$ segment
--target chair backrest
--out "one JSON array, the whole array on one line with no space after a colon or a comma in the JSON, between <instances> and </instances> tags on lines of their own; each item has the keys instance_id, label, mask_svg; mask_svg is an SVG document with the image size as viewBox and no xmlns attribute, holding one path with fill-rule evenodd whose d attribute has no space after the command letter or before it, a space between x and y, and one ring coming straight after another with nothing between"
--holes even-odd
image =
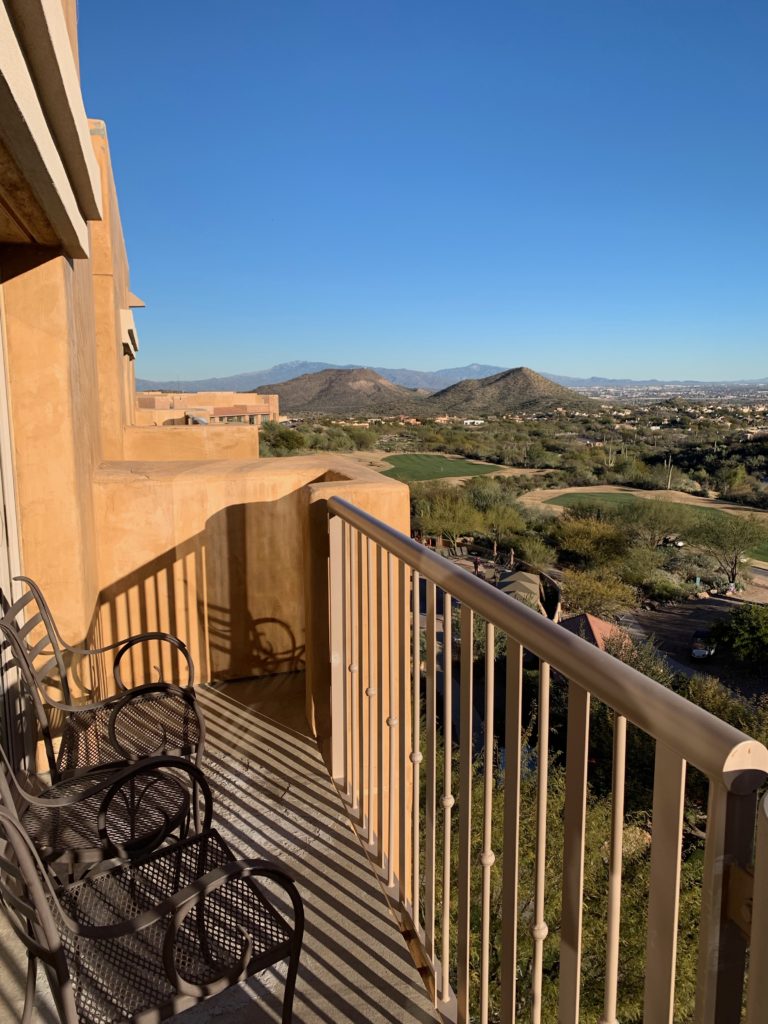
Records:
<instances>
[{"instance_id":1,"label":"chair backrest","mask_svg":"<svg viewBox=\"0 0 768 1024\"><path fill-rule=\"evenodd\" d=\"M0 620L0 643L2 641L3 659L6 666L13 664L17 669L23 692L35 712L49 767L53 777L57 775L56 760L53 743L53 727L43 697L46 681L50 679L51 659L47 659L46 666L36 668L32 660L35 650L40 644L31 644L27 639L29 633L19 629L16 620L5 614ZM10 653L11 661L6 660L6 653Z\"/></svg>"},{"instance_id":2,"label":"chair backrest","mask_svg":"<svg viewBox=\"0 0 768 1024\"><path fill-rule=\"evenodd\" d=\"M7 637L14 635L16 639L15 649L22 653L31 671L31 681L38 688L53 682L60 687L61 693L57 699L68 705L72 703L67 666L59 639L59 635L49 607L38 585L31 578L19 576L15 578L26 585L27 590L19 599L12 603L0 592L0 612L0 626Z\"/></svg>"}]
</instances>

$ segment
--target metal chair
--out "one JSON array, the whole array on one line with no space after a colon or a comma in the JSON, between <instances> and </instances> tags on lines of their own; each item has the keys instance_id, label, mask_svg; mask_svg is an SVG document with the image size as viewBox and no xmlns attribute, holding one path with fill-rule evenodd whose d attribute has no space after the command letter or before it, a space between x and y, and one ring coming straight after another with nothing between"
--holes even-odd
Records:
<instances>
[{"instance_id":1,"label":"metal chair","mask_svg":"<svg viewBox=\"0 0 768 1024\"><path fill-rule=\"evenodd\" d=\"M184 642L169 634L151 631L95 649L73 647L63 641L40 588L28 577L15 577L27 585L27 592L13 604L6 603L0 622L0 639L5 638L20 674L25 694L34 708L53 782L97 768L119 765L162 754L190 756L199 764L204 750L205 725L194 694L194 665ZM126 654L138 645L157 641L171 645L187 665L188 679L186 686L157 682L126 688L121 675L121 663ZM65 653L91 657L116 650L112 673L119 693L104 700L78 705L73 699ZM54 733L61 734L57 753L54 748ZM61 700L51 695L54 688L59 691Z\"/></svg>"},{"instance_id":2,"label":"metal chair","mask_svg":"<svg viewBox=\"0 0 768 1024\"><path fill-rule=\"evenodd\" d=\"M22 1024L29 1024L33 1010L38 960L45 965L62 1024L150 1024L167 1018L284 959L289 959L282 1014L284 1024L290 1021L304 926L303 903L292 880L277 864L259 860L238 860L216 831L210 828L211 798L207 785L201 786L205 801L205 827L202 833L160 849L140 860L97 869L77 882L56 886L10 801L7 781L0 796L0 896L14 930L27 949L28 963L26 995ZM275 906L258 879L271 880L292 905L292 926Z\"/></svg>"},{"instance_id":3,"label":"metal chair","mask_svg":"<svg viewBox=\"0 0 768 1024\"><path fill-rule=\"evenodd\" d=\"M42 861L57 874L72 877L77 870L90 867L111 858L131 859L147 854L173 837L177 840L187 837L191 822L198 819L197 794L208 787L201 769L182 758L164 757L151 758L120 770L96 770L86 775L66 779L50 787L38 776L26 777L23 783L12 769L5 751L0 747L5 772L0 775L0 796L7 805L14 804L19 819ZM210 820L203 827L210 827Z\"/></svg>"}]
</instances>

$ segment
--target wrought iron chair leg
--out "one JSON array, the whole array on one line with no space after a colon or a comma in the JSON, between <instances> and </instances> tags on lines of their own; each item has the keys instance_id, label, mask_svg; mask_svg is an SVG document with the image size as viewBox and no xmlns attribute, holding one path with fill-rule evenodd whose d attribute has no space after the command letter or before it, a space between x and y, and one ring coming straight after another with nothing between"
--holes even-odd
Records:
<instances>
[{"instance_id":1,"label":"wrought iron chair leg","mask_svg":"<svg viewBox=\"0 0 768 1024\"><path fill-rule=\"evenodd\" d=\"M20 1024L31 1024L34 1012L37 974L37 961L35 957L28 953L28 961L25 991L25 1001Z\"/></svg>"},{"instance_id":2,"label":"wrought iron chair leg","mask_svg":"<svg viewBox=\"0 0 768 1024\"><path fill-rule=\"evenodd\" d=\"M294 942L293 948L291 952L286 978L282 1014L282 1024L291 1024L293 1002L301 949L301 938L298 943Z\"/></svg>"}]
</instances>

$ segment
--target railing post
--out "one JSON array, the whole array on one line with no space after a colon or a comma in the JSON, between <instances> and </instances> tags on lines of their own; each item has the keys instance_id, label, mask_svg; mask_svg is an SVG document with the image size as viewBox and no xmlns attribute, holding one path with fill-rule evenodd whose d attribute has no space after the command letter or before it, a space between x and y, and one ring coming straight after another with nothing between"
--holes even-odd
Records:
<instances>
[{"instance_id":1,"label":"railing post","mask_svg":"<svg viewBox=\"0 0 768 1024\"><path fill-rule=\"evenodd\" d=\"M657 741L655 758L651 842L651 852L643 1013L643 1024L673 1024L677 938L686 762L678 753Z\"/></svg>"},{"instance_id":2,"label":"railing post","mask_svg":"<svg viewBox=\"0 0 768 1024\"><path fill-rule=\"evenodd\" d=\"M756 854L753 890L750 954L750 963L748 979L747 1010L747 1024L758 1024L765 1020L766 1008L768 1004L768 795L761 802L758 812Z\"/></svg>"},{"instance_id":3,"label":"railing post","mask_svg":"<svg viewBox=\"0 0 768 1024\"><path fill-rule=\"evenodd\" d=\"M505 727L504 833L503 846L502 960L501 973L501 1021L505 1024L516 1024L517 967L518 879L520 857L519 842L522 736L522 715L523 647L509 635L507 641L507 661Z\"/></svg>"},{"instance_id":4,"label":"railing post","mask_svg":"<svg viewBox=\"0 0 768 1024\"><path fill-rule=\"evenodd\" d=\"M614 714L611 826L609 869L608 908L604 1010L599 1024L617 1024L617 1006L620 940L621 894L623 854L624 798L626 767L626 745L627 723L625 716Z\"/></svg>"},{"instance_id":5,"label":"railing post","mask_svg":"<svg viewBox=\"0 0 768 1024\"><path fill-rule=\"evenodd\" d=\"M755 792L742 795L726 789L719 779L710 782L699 945L698 977L695 1024L739 1024L741 1014L747 943L735 923L727 919L725 886L726 870L729 865L750 866L752 857L756 800Z\"/></svg>"},{"instance_id":6,"label":"railing post","mask_svg":"<svg viewBox=\"0 0 768 1024\"><path fill-rule=\"evenodd\" d=\"M534 919L531 929L533 941L532 990L531 1024L541 1024L543 995L543 965L544 943L548 934L548 926L545 920L548 788L549 753L550 665L541 660L539 671L538 746L536 813L536 836L534 902Z\"/></svg>"},{"instance_id":7,"label":"railing post","mask_svg":"<svg viewBox=\"0 0 768 1024\"><path fill-rule=\"evenodd\" d=\"M398 669L399 703L398 745L399 763L399 889L403 929L408 927L407 919L411 887L412 841L412 806L413 798L411 765L410 760L411 706L411 570L404 561L399 562L399 646Z\"/></svg>"},{"instance_id":8,"label":"railing post","mask_svg":"<svg viewBox=\"0 0 768 1024\"><path fill-rule=\"evenodd\" d=\"M424 861L424 946L429 970L434 972L435 949L436 855L436 756L437 724L436 703L437 681L437 592L434 583L427 582L427 608L426 625L427 661L425 702L426 734L425 811L425 831L423 851Z\"/></svg>"},{"instance_id":9,"label":"railing post","mask_svg":"<svg viewBox=\"0 0 768 1024\"><path fill-rule=\"evenodd\" d=\"M474 668L473 635L474 612L467 604L461 604L460 635L461 652L460 711L459 846L458 875L456 888L458 897L457 938L457 1024L470 1024L470 1011L471 881L471 843L473 756L472 728L473 710L473 672Z\"/></svg>"},{"instance_id":10,"label":"railing post","mask_svg":"<svg viewBox=\"0 0 768 1024\"><path fill-rule=\"evenodd\" d=\"M420 736L420 716L421 712L420 689L420 579L418 572L414 571L412 575L412 630L411 634L412 648L412 692L411 715L412 737L410 757L412 776L411 872L411 914L417 936L420 928L420 893L421 881L420 858L420 766L422 759Z\"/></svg>"},{"instance_id":11,"label":"railing post","mask_svg":"<svg viewBox=\"0 0 768 1024\"><path fill-rule=\"evenodd\" d=\"M455 801L452 791L453 745L453 714L452 631L452 597L447 591L444 595L444 612L443 675L444 688L443 719L444 752L443 773L444 778L442 802L443 814L443 888L440 994L441 1001L447 1004L450 998L451 910L452 880L452 811Z\"/></svg>"},{"instance_id":12,"label":"railing post","mask_svg":"<svg viewBox=\"0 0 768 1024\"><path fill-rule=\"evenodd\" d=\"M397 700L398 679L397 674L398 665L397 652L398 621L396 611L395 557L389 552L387 558L388 656L388 692L386 724L388 728L387 744L388 754L387 819L387 887L393 888L395 880L395 835L396 829L395 816L397 771L398 729L399 722Z\"/></svg>"},{"instance_id":13,"label":"railing post","mask_svg":"<svg viewBox=\"0 0 768 1024\"><path fill-rule=\"evenodd\" d=\"M568 682L567 746L566 759L566 788L564 814L562 909L560 951L559 1024L578 1024L580 1017L580 992L586 813L587 808L590 707L590 694L576 684Z\"/></svg>"},{"instance_id":14,"label":"railing post","mask_svg":"<svg viewBox=\"0 0 768 1024\"><path fill-rule=\"evenodd\" d=\"M377 651L380 645L377 627L377 566L375 542L370 538L365 541L367 568L367 595L366 599L367 619L367 657L364 695L367 699L367 734L363 725L363 731L367 744L367 841L370 846L375 846L378 826L377 807L374 802L378 795L378 754L377 747L378 739L375 725L378 690L378 668Z\"/></svg>"},{"instance_id":15,"label":"railing post","mask_svg":"<svg viewBox=\"0 0 768 1024\"><path fill-rule=\"evenodd\" d=\"M339 517L333 515L329 521L329 591L331 671L331 775L340 784L345 773L345 751L346 733L344 717L345 650L343 620L344 606L344 567L342 534L343 524Z\"/></svg>"},{"instance_id":16,"label":"railing post","mask_svg":"<svg viewBox=\"0 0 768 1024\"><path fill-rule=\"evenodd\" d=\"M494 750L494 719L495 627L487 622L486 627L484 732L483 769L483 836L480 862L482 873L480 997L480 1024L488 1024L489 1015L491 896L491 872L496 859L492 846L492 829L494 774L493 754Z\"/></svg>"}]
</instances>

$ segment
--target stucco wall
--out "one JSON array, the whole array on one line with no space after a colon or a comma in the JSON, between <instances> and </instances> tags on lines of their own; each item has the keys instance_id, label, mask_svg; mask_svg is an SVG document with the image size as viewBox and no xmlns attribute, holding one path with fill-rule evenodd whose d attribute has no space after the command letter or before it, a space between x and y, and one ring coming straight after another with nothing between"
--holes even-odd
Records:
<instances>
[{"instance_id":1,"label":"stucco wall","mask_svg":"<svg viewBox=\"0 0 768 1024\"><path fill-rule=\"evenodd\" d=\"M66 632L82 638L90 622L96 597L96 550L91 481L100 455L94 351L93 302L87 263L73 263L59 256L26 273L17 275L3 283L10 410L13 424L14 458L23 567L27 574L45 581Z\"/></svg>"},{"instance_id":2,"label":"stucco wall","mask_svg":"<svg viewBox=\"0 0 768 1024\"><path fill-rule=\"evenodd\" d=\"M307 668L308 718L323 736L330 732L327 579L328 550L325 499L337 493L400 529L408 531L409 503L408 488L336 455L303 458L185 463L110 463L101 467L95 481L96 515L110 529L99 534L100 617L101 635L106 641L140 630L161 630L181 636L190 647L201 678L240 678ZM136 679L146 679L154 664L161 664L165 675L181 670L168 648L143 657L138 652L133 664Z\"/></svg>"},{"instance_id":3,"label":"stucco wall","mask_svg":"<svg viewBox=\"0 0 768 1024\"><path fill-rule=\"evenodd\" d=\"M243 459L254 460L259 457L259 443L258 428L248 425L231 424L227 425L147 427L129 427L124 432L123 441L125 458L131 460L158 460Z\"/></svg>"}]
</instances>

